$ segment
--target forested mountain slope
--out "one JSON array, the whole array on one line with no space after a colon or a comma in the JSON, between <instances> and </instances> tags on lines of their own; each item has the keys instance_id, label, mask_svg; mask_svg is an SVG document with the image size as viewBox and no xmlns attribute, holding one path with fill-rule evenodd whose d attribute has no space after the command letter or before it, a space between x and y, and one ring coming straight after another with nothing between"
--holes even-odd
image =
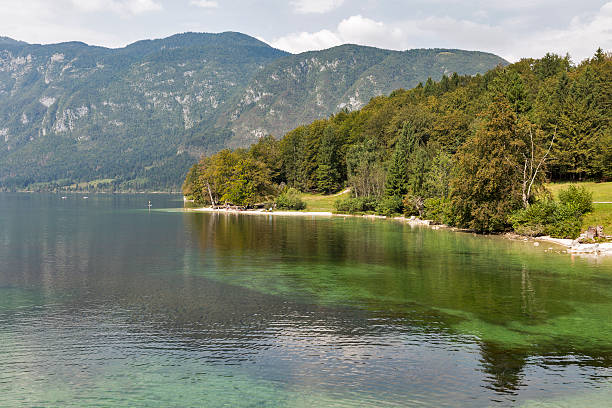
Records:
<instances>
[{"instance_id":1,"label":"forested mountain slope","mask_svg":"<svg viewBox=\"0 0 612 408\"><path fill-rule=\"evenodd\" d=\"M343 46L321 51L294 55L275 49L256 39L240 33L205 34L186 33L159 40L141 41L120 49L96 47L77 42L48 45L34 45L0 37L0 189L45 189L72 186L80 182L96 181L96 188L114 190L177 189L189 166L202 154L216 151L225 146L246 146L266 133L280 135L286 130L346 108L359 108L372 97L449 73L474 74L506 62L491 54L451 50L417 50L398 52L358 46Z\"/></svg>"},{"instance_id":2,"label":"forested mountain slope","mask_svg":"<svg viewBox=\"0 0 612 408\"><path fill-rule=\"evenodd\" d=\"M398 88L411 88L431 77L438 80L445 74L473 75L484 72L498 65L507 65L506 61L492 54L457 50L429 49L418 49L401 52L353 45L343 45L326 50L292 55L275 61L259 72L244 91L234 111L230 112L230 126L234 134L235 145L239 145L245 140L254 141L265 134L282 135L298 125L306 124L344 109L353 110L363 107L373 97L388 94Z\"/></svg>"}]
</instances>

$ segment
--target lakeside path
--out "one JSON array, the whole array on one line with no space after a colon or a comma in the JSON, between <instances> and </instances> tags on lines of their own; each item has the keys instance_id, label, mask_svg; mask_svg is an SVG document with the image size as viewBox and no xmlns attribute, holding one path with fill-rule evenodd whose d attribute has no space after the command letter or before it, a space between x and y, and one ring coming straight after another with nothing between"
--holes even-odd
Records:
<instances>
[{"instance_id":1,"label":"lakeside path","mask_svg":"<svg viewBox=\"0 0 612 408\"><path fill-rule=\"evenodd\" d=\"M309 211L277 211L255 210L214 209L209 207L203 207L203 208L187 209L189 211L211 213L248 215L287 216L316 217L353 217L369 219L385 219L399 221L414 225L427 226L433 229L447 229L459 232L467 232L463 230L442 225L435 225L429 220L424 220L414 217L389 217L374 215L335 214L331 212L323 211L307 212ZM574 240L568 239L559 239L546 236L542 237L530 237L513 234L504 234L503 236L509 239L517 240L532 241L535 246L539 246L541 242L546 242L564 247L569 254L588 255L612 255L612 243L581 244Z\"/></svg>"}]
</instances>

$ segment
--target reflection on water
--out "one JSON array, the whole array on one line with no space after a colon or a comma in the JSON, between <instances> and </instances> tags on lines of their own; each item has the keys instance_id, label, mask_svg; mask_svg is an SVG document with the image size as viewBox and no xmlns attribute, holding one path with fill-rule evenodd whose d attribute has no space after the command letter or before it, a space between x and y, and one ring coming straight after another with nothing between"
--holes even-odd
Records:
<instances>
[{"instance_id":1,"label":"reflection on water","mask_svg":"<svg viewBox=\"0 0 612 408\"><path fill-rule=\"evenodd\" d=\"M417 228L390 221L203 214L143 210L149 198L156 208L180 206L173 196L95 196L85 201L75 196L63 201L54 195L0 194L0 400L0 405L254 406L468 406L554 404L603 406L611 395L612 353L612 266L607 260L573 259L531 247L528 243Z\"/></svg>"}]
</instances>

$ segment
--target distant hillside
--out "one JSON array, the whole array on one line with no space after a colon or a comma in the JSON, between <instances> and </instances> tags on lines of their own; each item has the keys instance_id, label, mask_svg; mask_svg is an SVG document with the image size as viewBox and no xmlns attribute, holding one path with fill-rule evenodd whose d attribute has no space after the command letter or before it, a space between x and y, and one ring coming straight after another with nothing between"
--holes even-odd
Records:
<instances>
[{"instance_id":1,"label":"distant hillside","mask_svg":"<svg viewBox=\"0 0 612 408\"><path fill-rule=\"evenodd\" d=\"M246 146L268 132L280 136L287 130L343 109L358 109L373 96L388 93L398 87L410 87L430 76L438 80L443 73L475 74L507 62L491 54L453 50L415 50L400 52L350 45L292 56L244 34L230 32L218 34L185 33L158 40L140 41L120 49L110 49L74 42L50 45L34 45L0 37L0 189L46 189L66 186L124 190L177 189L190 165L202 154L216 151L225 146Z\"/></svg>"},{"instance_id":2,"label":"distant hillside","mask_svg":"<svg viewBox=\"0 0 612 408\"><path fill-rule=\"evenodd\" d=\"M507 65L506 61L490 53L439 49L418 49L401 52L354 45L342 45L331 49L288 56L277 60L258 72L243 92L233 111L221 119L228 120L234 135L232 140L236 146L243 144L245 140L253 142L265 134L280 136L299 125L307 124L318 118L326 117L343 109L353 110L361 108L373 97L387 94L398 88L411 88L431 77L438 80L445 74L472 75L485 72L498 65Z\"/></svg>"}]
</instances>

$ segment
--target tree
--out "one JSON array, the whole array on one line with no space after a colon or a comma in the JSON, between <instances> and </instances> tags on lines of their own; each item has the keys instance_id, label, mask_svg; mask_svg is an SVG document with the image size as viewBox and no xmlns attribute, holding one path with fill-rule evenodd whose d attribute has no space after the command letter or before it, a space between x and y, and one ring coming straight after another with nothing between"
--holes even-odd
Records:
<instances>
[{"instance_id":1,"label":"tree","mask_svg":"<svg viewBox=\"0 0 612 408\"><path fill-rule=\"evenodd\" d=\"M523 207L528 208L532 200L534 190L543 182L544 166L547 159L554 144L556 134L553 134L548 145L544 145L544 141L543 132L538 129L534 132L532 123L522 123L522 129L517 130L524 136L516 138L513 144L522 159L518 163L519 174L522 174L521 183L521 194Z\"/></svg>"},{"instance_id":2,"label":"tree","mask_svg":"<svg viewBox=\"0 0 612 408\"><path fill-rule=\"evenodd\" d=\"M452 168L452 156L442 150L440 150L436 155L432 161L431 166L425 178L425 187L428 197L445 199L449 197L450 193L450 183Z\"/></svg>"},{"instance_id":3,"label":"tree","mask_svg":"<svg viewBox=\"0 0 612 408\"><path fill-rule=\"evenodd\" d=\"M425 186L426 178L429 167L431 163L429 153L424 146L419 143L416 143L408 159L409 160L408 171L408 191L413 195L423 197L426 195Z\"/></svg>"},{"instance_id":4,"label":"tree","mask_svg":"<svg viewBox=\"0 0 612 408\"><path fill-rule=\"evenodd\" d=\"M505 68L500 74L491 84L490 88L494 94L500 95L504 95L516 114L520 115L527 112L531 109L531 104L530 97L527 86L524 84L523 79L519 73L515 69Z\"/></svg>"},{"instance_id":5,"label":"tree","mask_svg":"<svg viewBox=\"0 0 612 408\"><path fill-rule=\"evenodd\" d=\"M385 195L389 197L402 197L408 193L408 159L413 147L415 140L412 128L409 124L405 123L399 135L387 174L385 186Z\"/></svg>"},{"instance_id":6,"label":"tree","mask_svg":"<svg viewBox=\"0 0 612 408\"><path fill-rule=\"evenodd\" d=\"M288 185L295 188L305 190L307 183L306 158L306 139L307 127L298 127L284 136L280 142L280 159L282 178Z\"/></svg>"},{"instance_id":7,"label":"tree","mask_svg":"<svg viewBox=\"0 0 612 408\"><path fill-rule=\"evenodd\" d=\"M474 135L462 146L457 154L457 162L455 174L451 182L452 203L456 213L456 218L459 226L473 229L481 232L505 230L509 227L508 217L515 210L521 207L521 189L516 181L518 160L513 155L512 141L516 131L516 117L509 103L504 97L498 96L485 112L481 116L482 123Z\"/></svg>"},{"instance_id":8,"label":"tree","mask_svg":"<svg viewBox=\"0 0 612 408\"><path fill-rule=\"evenodd\" d=\"M201 184L207 189L212 205L215 205L222 200L228 187L228 183L231 179L234 173L235 166L244 154L244 150L233 151L225 149L203 161L201 176Z\"/></svg>"},{"instance_id":9,"label":"tree","mask_svg":"<svg viewBox=\"0 0 612 408\"><path fill-rule=\"evenodd\" d=\"M569 56L564 57L560 57L559 55L547 53L544 57L538 60L533 63L533 70L539 79L544 80L556 76L562 72L569 72L571 63L569 57Z\"/></svg>"},{"instance_id":10,"label":"tree","mask_svg":"<svg viewBox=\"0 0 612 408\"><path fill-rule=\"evenodd\" d=\"M340 168L341 164L340 159L340 142L333 127L329 124L325 129L320 140L317 158L318 167L317 170L317 184L318 190L324 193L329 193L337 190L340 182Z\"/></svg>"},{"instance_id":11,"label":"tree","mask_svg":"<svg viewBox=\"0 0 612 408\"><path fill-rule=\"evenodd\" d=\"M198 162L190 168L188 172L184 182L182 186L182 192L184 196L194 200L194 202L198 203L202 203L205 201L202 197L203 189L200 183L200 168L201 164Z\"/></svg>"},{"instance_id":12,"label":"tree","mask_svg":"<svg viewBox=\"0 0 612 408\"><path fill-rule=\"evenodd\" d=\"M551 162L560 177L581 180L594 174L591 163L596 153L597 143L601 136L602 128L610 116L601 111L601 106L596 103L594 91L598 86L597 79L593 70L588 66L582 71L577 73L574 78L570 78L570 83L557 115L553 120L558 130L558 137L552 152Z\"/></svg>"},{"instance_id":13,"label":"tree","mask_svg":"<svg viewBox=\"0 0 612 408\"><path fill-rule=\"evenodd\" d=\"M381 152L374 140L368 140L366 141L349 147L346 158L347 166L347 180L352 192L355 197L372 197L379 198L385 193L385 171L380 156Z\"/></svg>"},{"instance_id":14,"label":"tree","mask_svg":"<svg viewBox=\"0 0 612 408\"><path fill-rule=\"evenodd\" d=\"M270 172L270 178L273 183L281 183L284 179L282 172L282 164L281 157L280 142L270 135L268 135L259 139L257 143L253 144L248 153L256 160L264 163Z\"/></svg>"},{"instance_id":15,"label":"tree","mask_svg":"<svg viewBox=\"0 0 612 408\"><path fill-rule=\"evenodd\" d=\"M245 155L231 168L231 176L226 182L226 189L220 200L229 202L236 205L241 205L250 206L268 197L272 192L272 184L270 180L270 173L265 164Z\"/></svg>"},{"instance_id":16,"label":"tree","mask_svg":"<svg viewBox=\"0 0 612 408\"><path fill-rule=\"evenodd\" d=\"M423 92L425 96L432 96L436 94L437 93L437 89L435 84L431 77L428 77L428 78L423 89Z\"/></svg>"}]
</instances>

